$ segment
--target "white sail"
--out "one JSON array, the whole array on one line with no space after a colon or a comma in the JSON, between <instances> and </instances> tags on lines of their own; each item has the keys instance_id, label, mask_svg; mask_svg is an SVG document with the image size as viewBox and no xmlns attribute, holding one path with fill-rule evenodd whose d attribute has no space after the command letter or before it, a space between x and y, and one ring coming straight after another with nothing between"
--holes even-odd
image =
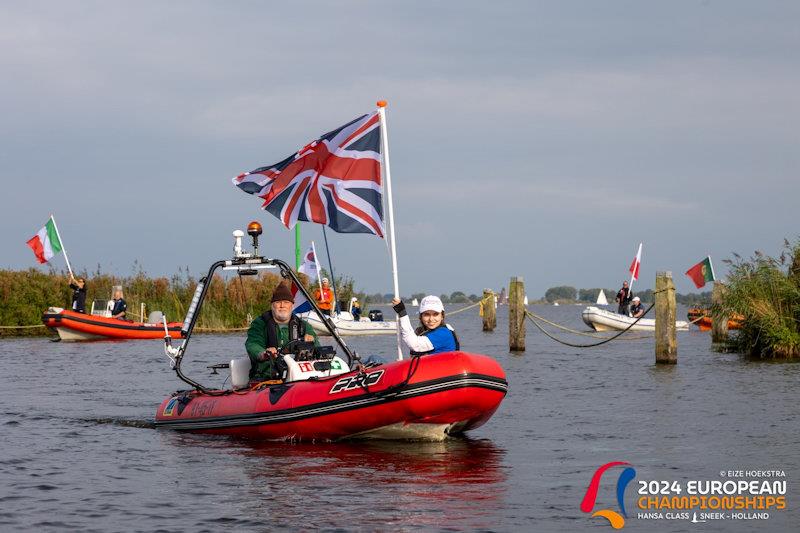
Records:
<instances>
[{"instance_id":1,"label":"white sail","mask_svg":"<svg viewBox=\"0 0 800 533\"><path fill-rule=\"evenodd\" d=\"M598 305L608 305L608 301L605 295L603 290L601 289L598 295L598 297L596 303Z\"/></svg>"},{"instance_id":2,"label":"white sail","mask_svg":"<svg viewBox=\"0 0 800 533\"><path fill-rule=\"evenodd\" d=\"M526 294L524 297L523 304L527 306L528 304L528 298Z\"/></svg>"},{"instance_id":3,"label":"white sail","mask_svg":"<svg viewBox=\"0 0 800 533\"><path fill-rule=\"evenodd\" d=\"M419 304L418 300L415 297L412 301L412 305L414 306L418 306Z\"/></svg>"}]
</instances>

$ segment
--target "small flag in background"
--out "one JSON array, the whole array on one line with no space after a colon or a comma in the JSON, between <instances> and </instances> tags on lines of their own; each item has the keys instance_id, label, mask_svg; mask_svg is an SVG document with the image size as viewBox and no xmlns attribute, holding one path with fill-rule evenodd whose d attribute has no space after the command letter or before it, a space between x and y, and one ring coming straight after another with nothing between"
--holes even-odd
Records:
<instances>
[{"instance_id":1,"label":"small flag in background","mask_svg":"<svg viewBox=\"0 0 800 533\"><path fill-rule=\"evenodd\" d=\"M43 228L39 230L36 236L27 241L27 245L32 249L35 254L38 261L43 264L47 262L57 253L62 252L62 247L52 216Z\"/></svg>"},{"instance_id":2,"label":"small flag in background","mask_svg":"<svg viewBox=\"0 0 800 533\"><path fill-rule=\"evenodd\" d=\"M315 249L313 243L312 244L304 255L303 261L298 270L299 272L307 275L312 280L317 278L319 273L319 265L316 259Z\"/></svg>"},{"instance_id":3,"label":"small flag in background","mask_svg":"<svg viewBox=\"0 0 800 533\"><path fill-rule=\"evenodd\" d=\"M709 255L706 258L686 271L686 275L691 278L697 288L702 288L708 282L715 281L715 277L711 260Z\"/></svg>"},{"instance_id":4,"label":"small flag in background","mask_svg":"<svg viewBox=\"0 0 800 533\"><path fill-rule=\"evenodd\" d=\"M642 247L642 243L639 243L638 251L628 271L631 273L631 280L638 280L639 270L640 270Z\"/></svg>"}]
</instances>

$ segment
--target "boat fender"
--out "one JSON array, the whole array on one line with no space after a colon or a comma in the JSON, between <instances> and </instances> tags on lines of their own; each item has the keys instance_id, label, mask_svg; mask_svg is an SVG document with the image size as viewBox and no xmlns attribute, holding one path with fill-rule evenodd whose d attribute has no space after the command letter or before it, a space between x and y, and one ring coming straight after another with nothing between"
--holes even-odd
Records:
<instances>
[{"instance_id":1,"label":"boat fender","mask_svg":"<svg viewBox=\"0 0 800 533\"><path fill-rule=\"evenodd\" d=\"M233 390L242 389L248 387L250 381L249 376L252 364L249 357L243 357L230 360L230 365L231 385Z\"/></svg>"}]
</instances>

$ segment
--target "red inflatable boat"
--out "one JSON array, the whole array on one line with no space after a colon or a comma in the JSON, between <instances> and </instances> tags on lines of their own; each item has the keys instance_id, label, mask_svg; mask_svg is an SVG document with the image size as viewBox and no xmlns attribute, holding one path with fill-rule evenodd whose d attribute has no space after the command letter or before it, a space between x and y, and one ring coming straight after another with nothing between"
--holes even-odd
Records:
<instances>
[{"instance_id":1,"label":"red inflatable boat","mask_svg":"<svg viewBox=\"0 0 800 533\"><path fill-rule=\"evenodd\" d=\"M191 386L191 390L176 392L161 403L156 412L155 425L161 428L262 439L331 440L346 438L391 438L437 440L481 426L492 416L507 393L508 385L502 367L490 357L457 351L421 356L381 364L365 363L344 343L332 321L324 321L325 326L338 345L339 354L332 346L318 346L298 340L285 345L276 361L279 372L275 381L256 383L249 382L250 358L243 357L208 368L230 368L230 390L205 387L182 373L181 363L215 269L235 270L241 275L255 274L258 269L278 267L284 278L290 278L320 316L320 312L293 270L284 261L243 253L238 240L235 259L215 262L199 282L182 327L183 342L175 349L169 337L165 338L165 350L178 377ZM258 226L253 243L257 251Z\"/></svg>"},{"instance_id":2,"label":"red inflatable boat","mask_svg":"<svg viewBox=\"0 0 800 533\"><path fill-rule=\"evenodd\" d=\"M496 361L488 357L460 352L450 352L373 366L362 371L336 375L331 377L278 384L256 386L244 391L194 391L179 393L161 403L156 414L156 425L160 427L261 439L332 440L350 437L375 438L402 438L439 440L447 436L479 427L489 419L499 406L507 391L505 374Z\"/></svg>"},{"instance_id":3,"label":"red inflatable boat","mask_svg":"<svg viewBox=\"0 0 800 533\"><path fill-rule=\"evenodd\" d=\"M85 314L59 308L49 308L47 312L43 314L42 321L48 327L56 330L61 340L70 341L79 341L105 339L163 339L165 335L163 324L157 323L152 324L148 323L132 322L95 315ZM170 334L180 338L181 322L167 323Z\"/></svg>"}]
</instances>

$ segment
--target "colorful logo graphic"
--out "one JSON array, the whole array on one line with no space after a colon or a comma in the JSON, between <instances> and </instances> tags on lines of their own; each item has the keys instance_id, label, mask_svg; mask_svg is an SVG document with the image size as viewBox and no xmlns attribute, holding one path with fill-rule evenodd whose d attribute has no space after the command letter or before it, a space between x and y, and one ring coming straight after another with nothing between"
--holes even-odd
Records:
<instances>
[{"instance_id":1,"label":"colorful logo graphic","mask_svg":"<svg viewBox=\"0 0 800 533\"><path fill-rule=\"evenodd\" d=\"M593 475L580 507L583 512L588 513L594 512L591 516L594 517L600 516L605 518L609 521L612 528L617 529L623 528L627 517L624 499L625 490L628 485L636 476L636 472L634 468L630 467L625 468L621 473L617 481L616 494L620 512L619 513L611 509L603 509L593 512L600 483L602 475L608 470L617 466L629 465L631 463L620 461L615 461L603 465L598 468Z\"/></svg>"},{"instance_id":2,"label":"colorful logo graphic","mask_svg":"<svg viewBox=\"0 0 800 533\"><path fill-rule=\"evenodd\" d=\"M174 397L169 400L162 413L163 416L173 416L175 406L176 406L178 400L177 397Z\"/></svg>"}]
</instances>

